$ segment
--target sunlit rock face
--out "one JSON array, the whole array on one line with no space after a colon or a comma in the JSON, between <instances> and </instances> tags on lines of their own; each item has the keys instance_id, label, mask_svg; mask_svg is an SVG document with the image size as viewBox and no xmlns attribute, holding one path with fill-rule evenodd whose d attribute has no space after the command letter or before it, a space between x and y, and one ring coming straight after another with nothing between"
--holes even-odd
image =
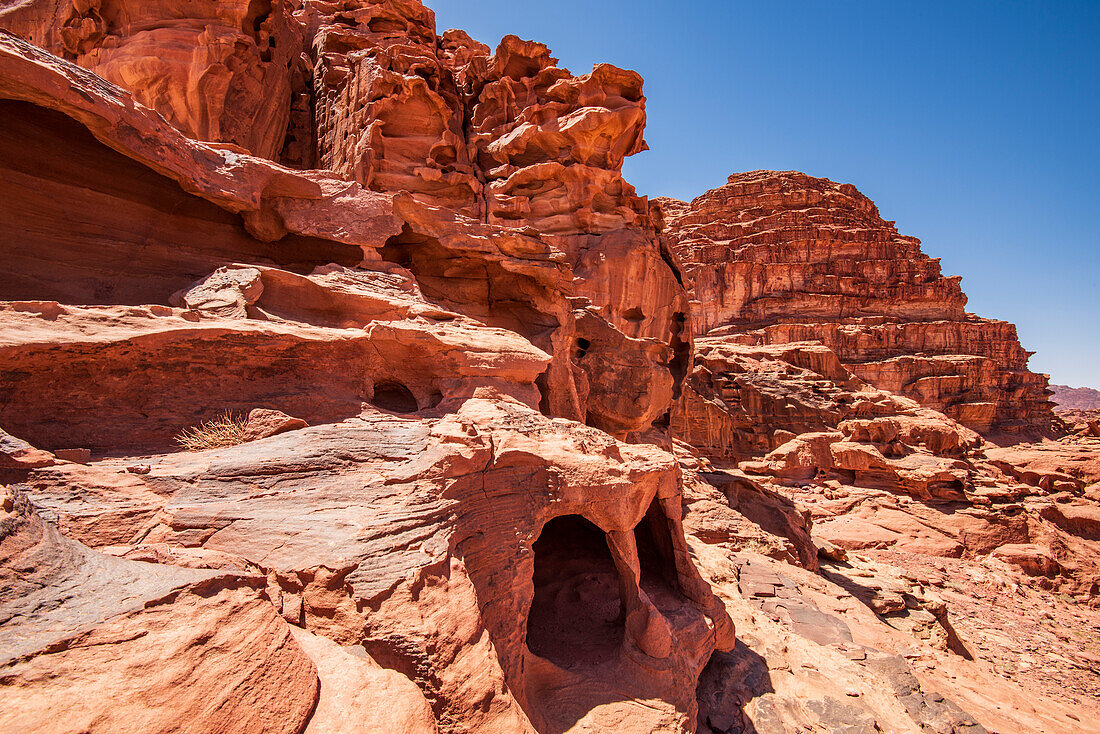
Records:
<instances>
[{"instance_id":1,"label":"sunlit rock face","mask_svg":"<svg viewBox=\"0 0 1100 734\"><path fill-rule=\"evenodd\" d=\"M231 147L299 169L324 169L375 192L408 192L414 201L492 225L534 233L565 255L574 277L570 292L589 301L572 305L575 314L550 318L571 325L548 339L549 323L540 318L522 328L559 357L545 381L554 414L580 419L624 437L648 431L655 423L664 426L690 359L690 338L684 329L687 308L681 276L650 215L648 203L620 176L624 158L644 150L645 104L640 75L602 63L580 78L559 67L546 45L507 36L494 51L457 30L437 36L434 13L417 1L216 3L187 6L121 2L19 3L0 10L0 25L120 85L190 138ZM250 232L266 240L283 240L288 232L276 216L255 214L248 221ZM408 230L388 250L408 259L411 240L427 250L426 234ZM499 288L488 308L515 298ZM625 394L612 385L636 385Z\"/></svg>"},{"instance_id":2,"label":"sunlit rock face","mask_svg":"<svg viewBox=\"0 0 1100 734\"><path fill-rule=\"evenodd\" d=\"M918 239L899 235L893 223L882 219L874 203L851 186L794 172L759 171L731 176L728 183L690 202L663 200L669 236L691 280L696 332L750 347L814 341L829 347L852 373L877 387L916 400L986 434L1033 435L1050 433L1055 422L1048 398L1046 378L1027 370L1028 353L1020 345L1014 325L967 314L959 277L941 276L939 261L922 253Z\"/></svg>"},{"instance_id":3,"label":"sunlit rock face","mask_svg":"<svg viewBox=\"0 0 1100 734\"><path fill-rule=\"evenodd\" d=\"M290 112L291 82L300 65L301 35L290 16L290 4L277 0L247 0L181 3L134 0L79 0L75 2L9 3L0 12L0 25L132 92L135 100L153 109L188 136L201 141L231 144L260 157L273 157L282 147Z\"/></svg>"},{"instance_id":4,"label":"sunlit rock face","mask_svg":"<svg viewBox=\"0 0 1100 734\"><path fill-rule=\"evenodd\" d=\"M714 651L734 647L731 619L694 566L683 530L679 465L669 452L668 416L690 362L686 295L678 268L649 220L627 217L504 218L488 214L475 160L515 156L526 168L547 163L490 142L524 126L519 109L503 106L484 119L483 156L461 138L474 87L498 85L484 100L493 105L531 85L525 105L551 104L534 77L554 78L563 116L579 113L566 142L537 143L542 132L523 129L531 148L562 146L555 165L617 168L641 135L640 78L602 68L579 80L556 68L539 46L506 38L496 56L458 33L437 40L431 13L416 3L315 4L279 9L314 66L304 87L313 127L301 127L292 110L264 150L209 126L200 132L182 71L154 53L163 33L114 46L93 33L68 62L6 34L0 38L5 273L0 278L0 422L5 429L2 481L55 532L138 567L202 569L206 606L193 611L164 599L166 613L256 626L280 645L267 658L230 655L222 665L262 677L266 664L286 670L226 702L226 710L248 713L220 724L225 731L251 730L273 689L285 696L287 731L332 718L343 701L367 718L385 700L394 720L449 731L564 731L575 728L691 731L696 717L695 683ZM175 438L227 413L249 418L236 439L182 452ZM122 678L138 701L163 697L163 683L142 671L138 647L103 679ZM14 724L34 730L50 721L52 690L18 678L24 709ZM111 67L104 48L150 59L117 87L87 72ZM116 567L98 562L76 592L94 604ZM210 688L198 676L177 682L179 712ZM202 644L186 641L183 665L203 666ZM206 40L177 32L171 40L199 54ZM163 8L154 29L190 26ZM340 694L341 665L363 686ZM222 121L253 108L226 102ZM16 30L31 5L3 17ZM358 651L359 658L326 647L321 638ZM607 132L628 140L600 149ZM160 80L174 92L150 97ZM121 10L83 9L109 19Z\"/></svg>"},{"instance_id":5,"label":"sunlit rock face","mask_svg":"<svg viewBox=\"0 0 1100 734\"><path fill-rule=\"evenodd\" d=\"M974 398L1021 356L1010 327L967 317L960 289L852 189L805 177L747 174L737 196L712 192L692 204L647 202L621 178L623 158L644 150L645 102L640 75L601 63L582 76L559 67L544 44L507 36L493 49L454 29L439 34L432 11L415 0L149 3L84 0L0 0L0 58L0 604L4 731L197 730L227 732L712 732L812 730L1071 731L1089 712L1051 703L965 659L945 602L852 552L893 551L960 565L959 579L992 567L1022 588L1096 597L1096 479L1088 445L993 450L961 422L978 423L1016 403ZM827 241L839 257L820 257L805 241Z\"/></svg>"}]
</instances>

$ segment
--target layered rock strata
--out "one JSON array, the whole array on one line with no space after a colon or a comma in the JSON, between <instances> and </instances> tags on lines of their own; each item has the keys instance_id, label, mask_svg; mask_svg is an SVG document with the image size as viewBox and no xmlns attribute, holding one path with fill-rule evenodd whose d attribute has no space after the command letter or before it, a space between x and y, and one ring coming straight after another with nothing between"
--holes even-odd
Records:
<instances>
[{"instance_id":1,"label":"layered rock strata","mask_svg":"<svg viewBox=\"0 0 1100 734\"><path fill-rule=\"evenodd\" d=\"M1028 353L1020 345L1014 325L968 315L958 277L942 277L938 261L923 254L918 239L899 235L893 223L882 219L874 203L851 186L792 172L759 171L731 176L728 183L687 203L663 201L669 236L692 282L696 332L750 347L816 341L831 349L850 372L878 388L916 400L983 433L1021 435L1051 432L1055 425L1044 378L1027 370Z\"/></svg>"},{"instance_id":2,"label":"layered rock strata","mask_svg":"<svg viewBox=\"0 0 1100 734\"><path fill-rule=\"evenodd\" d=\"M888 392L821 341L766 343L711 334L693 346L691 305L676 253L659 231L662 216L621 179L622 158L644 148L645 101L639 75L602 64L580 78L557 66L546 45L507 36L494 52L458 30L437 34L433 13L414 0L363 0L179 4L25 0L0 3L0 32L0 594L0 683L6 703L0 727L19 731L434 732L1087 731L1099 713L1088 690L1089 643L1035 649L1042 623L1029 612L1047 601L1066 633L1089 628L1097 587L1095 450L1089 439L993 451L972 431L910 398ZM965 321L956 286L935 284L931 264L909 265L930 290L902 287L896 325ZM1004 613L963 588L947 603L933 567L956 579L980 579L1022 600L1003 623L1023 644L1013 652L969 622ZM1057 682L1009 675L980 656L990 649L996 661L1059 671Z\"/></svg>"},{"instance_id":3,"label":"layered rock strata","mask_svg":"<svg viewBox=\"0 0 1100 734\"><path fill-rule=\"evenodd\" d=\"M615 439L646 436L668 446L662 423L685 371L675 366L686 297L653 232L638 230L654 250L637 254L636 271L661 287L638 295L612 277L602 250L630 249L631 232L561 238L484 223L406 193L376 192L323 170L297 172L239 151L197 143L120 89L13 36L1 35L0 54L5 180L0 375L5 433L3 481L63 533L89 547L168 567L236 570L267 616L305 631L278 633L287 657L305 666L297 679L265 681L298 708L279 723L291 732L336 715L317 682L350 665L365 687L340 694L370 716L385 691L413 682L428 706L411 701L394 715L449 731L562 731L630 720L635 730L690 729L696 710L694 685L714 650L733 647L730 618L692 564L682 529L678 464L658 446ZM257 418L282 412L281 430L236 447L170 454L175 436L226 411ZM150 675L135 653L122 661L137 666L102 673L122 680L165 719L187 717L163 704L173 685ZM52 726L51 693L14 674L4 679L27 701L18 724L32 731ZM227 731L282 730L256 722L268 694L253 685L254 696L229 702L250 712L209 728ZM5 639L22 636L21 592L7 585L2 598ZM403 678L389 681L310 635L355 648ZM108 565L75 594L93 600L115 572ZM206 596L236 588L215 575ZM90 729L110 729L111 721L92 711ZM650 315L628 319L620 313L640 303Z\"/></svg>"}]
</instances>

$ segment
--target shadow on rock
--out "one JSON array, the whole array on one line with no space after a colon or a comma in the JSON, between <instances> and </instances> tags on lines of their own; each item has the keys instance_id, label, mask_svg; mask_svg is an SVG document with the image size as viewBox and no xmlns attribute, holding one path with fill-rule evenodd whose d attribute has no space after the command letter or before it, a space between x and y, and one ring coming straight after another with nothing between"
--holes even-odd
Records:
<instances>
[{"instance_id":1,"label":"shadow on rock","mask_svg":"<svg viewBox=\"0 0 1100 734\"><path fill-rule=\"evenodd\" d=\"M739 639L734 649L726 653L717 652L712 657L700 677L697 692L699 707L698 730L699 734L756 734L757 729L745 712L745 708L753 699L775 692L766 660L748 647Z\"/></svg>"}]
</instances>

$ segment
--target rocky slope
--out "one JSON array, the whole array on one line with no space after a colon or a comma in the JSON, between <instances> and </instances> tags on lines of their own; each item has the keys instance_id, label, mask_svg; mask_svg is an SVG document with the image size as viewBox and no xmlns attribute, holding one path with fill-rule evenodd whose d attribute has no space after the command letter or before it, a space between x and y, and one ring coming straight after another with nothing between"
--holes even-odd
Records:
<instances>
[{"instance_id":1,"label":"rocky slope","mask_svg":"<svg viewBox=\"0 0 1100 734\"><path fill-rule=\"evenodd\" d=\"M544 45L507 36L494 51L456 30L438 34L432 12L415 0L160 3L123 0L6 0L1 5L0 77L0 590L0 729L24 732L473 732L1096 731L1098 588L1100 442L1084 436L999 450L934 408L970 413L883 387L827 340L791 343L733 330L694 340L691 326L709 320L661 227L664 215L621 179L622 158L644 149L645 100L639 75L602 64L579 78L558 66ZM956 288L919 262L911 266L936 294L899 286L897 323L1000 341L983 376L1022 387L992 414L1041 426L1048 414L1040 381L1026 379L1011 329L960 315L922 321ZM738 278L713 293L724 304L754 286Z\"/></svg>"}]
</instances>

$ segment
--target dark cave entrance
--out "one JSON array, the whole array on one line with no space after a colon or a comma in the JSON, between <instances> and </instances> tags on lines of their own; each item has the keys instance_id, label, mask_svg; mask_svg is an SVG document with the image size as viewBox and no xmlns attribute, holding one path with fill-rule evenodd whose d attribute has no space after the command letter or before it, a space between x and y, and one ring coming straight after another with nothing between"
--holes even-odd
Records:
<instances>
[{"instance_id":1,"label":"dark cave entrance","mask_svg":"<svg viewBox=\"0 0 1100 734\"><path fill-rule=\"evenodd\" d=\"M625 628L619 589L619 578L603 531L580 516L572 515L553 519L545 525L534 547L534 596L528 616L526 641L531 652L564 668L598 665L617 656L621 648Z\"/></svg>"},{"instance_id":2,"label":"dark cave entrance","mask_svg":"<svg viewBox=\"0 0 1100 734\"><path fill-rule=\"evenodd\" d=\"M655 498L648 509L646 515L635 528L635 541L637 546L641 573L640 586L659 608L662 606L660 597L671 595L677 597L682 596L677 574L670 522L660 505L659 501Z\"/></svg>"},{"instance_id":3,"label":"dark cave entrance","mask_svg":"<svg viewBox=\"0 0 1100 734\"><path fill-rule=\"evenodd\" d=\"M392 412L405 414L414 413L420 409L416 398L408 388L397 382L378 383L374 388L373 397L370 402L378 408Z\"/></svg>"}]
</instances>

